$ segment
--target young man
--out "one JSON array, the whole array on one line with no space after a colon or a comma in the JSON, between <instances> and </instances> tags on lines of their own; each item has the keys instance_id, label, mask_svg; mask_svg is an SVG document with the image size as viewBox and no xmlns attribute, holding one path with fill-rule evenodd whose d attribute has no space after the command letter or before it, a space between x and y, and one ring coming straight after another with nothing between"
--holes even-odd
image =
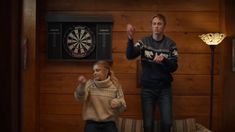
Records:
<instances>
[{"instance_id":1,"label":"young man","mask_svg":"<svg viewBox=\"0 0 235 132\"><path fill-rule=\"evenodd\" d=\"M164 35L164 31L166 24L166 19L162 14L158 14L153 17L151 22L152 28L152 35L145 37L138 41L134 44L133 40L133 36L135 32L134 27L130 24L127 25L128 44L126 50L126 57L129 59L133 59L141 55L141 64L142 68L141 79L141 95L142 111L144 126L144 132L154 132L154 126L155 108L157 103L160 111L160 128L161 132L170 132L171 127L172 123L172 92L171 83L173 80L171 73L173 73L178 68L177 62L177 58L178 54L175 42L166 36Z\"/></svg>"}]
</instances>

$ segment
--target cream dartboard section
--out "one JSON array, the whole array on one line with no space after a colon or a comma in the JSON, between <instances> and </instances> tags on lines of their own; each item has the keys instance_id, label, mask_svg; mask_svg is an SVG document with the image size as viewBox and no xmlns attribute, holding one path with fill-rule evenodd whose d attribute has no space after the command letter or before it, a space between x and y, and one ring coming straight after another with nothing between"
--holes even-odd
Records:
<instances>
[{"instance_id":1,"label":"cream dartboard section","mask_svg":"<svg viewBox=\"0 0 235 132\"><path fill-rule=\"evenodd\" d=\"M75 26L75 27L68 29L64 35L64 47L67 53L71 56L77 58L83 58L88 56L94 51L95 47L95 39L94 34L88 27L84 26Z\"/></svg>"}]
</instances>

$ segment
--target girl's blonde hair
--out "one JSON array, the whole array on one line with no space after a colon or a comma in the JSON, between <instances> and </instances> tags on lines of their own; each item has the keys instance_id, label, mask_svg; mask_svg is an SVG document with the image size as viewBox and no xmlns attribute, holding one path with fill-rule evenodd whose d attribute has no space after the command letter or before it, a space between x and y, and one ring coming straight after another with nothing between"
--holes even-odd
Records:
<instances>
[{"instance_id":1,"label":"girl's blonde hair","mask_svg":"<svg viewBox=\"0 0 235 132\"><path fill-rule=\"evenodd\" d=\"M117 78L114 73L111 69L111 65L106 61L102 60L97 61L94 65L97 65L102 67L108 70L108 75L109 75L111 80L115 86L119 88L120 86L120 84Z\"/></svg>"}]
</instances>

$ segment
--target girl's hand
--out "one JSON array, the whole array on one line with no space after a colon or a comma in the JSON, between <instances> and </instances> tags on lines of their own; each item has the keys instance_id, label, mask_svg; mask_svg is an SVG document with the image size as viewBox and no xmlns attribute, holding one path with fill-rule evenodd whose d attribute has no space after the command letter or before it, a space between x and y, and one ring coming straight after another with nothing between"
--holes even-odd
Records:
<instances>
[{"instance_id":1,"label":"girl's hand","mask_svg":"<svg viewBox=\"0 0 235 132\"><path fill-rule=\"evenodd\" d=\"M111 108L114 109L118 107L119 107L119 102L116 100L114 98L111 102Z\"/></svg>"},{"instance_id":2,"label":"girl's hand","mask_svg":"<svg viewBox=\"0 0 235 132\"><path fill-rule=\"evenodd\" d=\"M86 79L83 75L82 75L78 77L78 83L84 84L87 80Z\"/></svg>"}]
</instances>

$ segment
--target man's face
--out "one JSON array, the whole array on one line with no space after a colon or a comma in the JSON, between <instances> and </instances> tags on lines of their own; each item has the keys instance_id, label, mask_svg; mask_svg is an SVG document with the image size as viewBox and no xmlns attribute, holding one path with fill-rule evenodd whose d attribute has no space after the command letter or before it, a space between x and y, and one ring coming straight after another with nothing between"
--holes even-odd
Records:
<instances>
[{"instance_id":1,"label":"man's face","mask_svg":"<svg viewBox=\"0 0 235 132\"><path fill-rule=\"evenodd\" d=\"M159 34L163 34L165 26L164 21L163 21L157 17L155 17L152 21L152 30L153 34L158 35Z\"/></svg>"},{"instance_id":2,"label":"man's face","mask_svg":"<svg viewBox=\"0 0 235 132\"><path fill-rule=\"evenodd\" d=\"M108 74L108 70L103 67L102 67L98 65L94 65L93 70L93 74L94 80L99 81L105 80L106 79Z\"/></svg>"}]
</instances>

